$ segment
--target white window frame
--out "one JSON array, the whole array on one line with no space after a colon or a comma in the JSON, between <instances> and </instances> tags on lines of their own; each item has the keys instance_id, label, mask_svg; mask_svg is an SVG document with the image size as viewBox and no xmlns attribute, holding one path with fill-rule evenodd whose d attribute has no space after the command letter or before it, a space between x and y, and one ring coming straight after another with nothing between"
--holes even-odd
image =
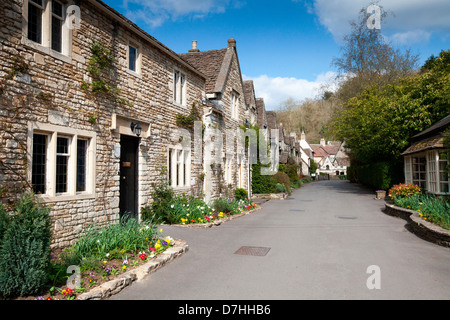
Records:
<instances>
[{"instance_id":1,"label":"white window frame","mask_svg":"<svg viewBox=\"0 0 450 320\"><path fill-rule=\"evenodd\" d=\"M444 192L441 187L442 183L450 185L450 179L442 181L441 179L441 175L444 171L440 169L440 164L445 161L440 158L439 150L431 150L423 153L410 155L404 157L405 171L405 184L417 183L417 180L414 179L414 175L413 158L425 157L426 161L426 189L425 191L433 194L442 195L446 195L450 194L450 192Z\"/></svg>"},{"instance_id":2,"label":"white window frame","mask_svg":"<svg viewBox=\"0 0 450 320\"><path fill-rule=\"evenodd\" d=\"M231 102L231 118L235 120L238 120L239 114L240 100L239 102L240 97L239 93L233 90L231 96L232 101Z\"/></svg>"},{"instance_id":3,"label":"white window frame","mask_svg":"<svg viewBox=\"0 0 450 320\"><path fill-rule=\"evenodd\" d=\"M189 188L191 185L191 150L188 148L184 148L181 146L169 146L167 152L167 177L170 182L170 186L174 189L180 189ZM169 171L169 165L171 166ZM169 156L171 158L169 161Z\"/></svg>"},{"instance_id":4,"label":"white window frame","mask_svg":"<svg viewBox=\"0 0 450 320\"><path fill-rule=\"evenodd\" d=\"M443 163L444 164L448 164L449 162L450 161L441 158L441 154L438 152L436 152L437 162L437 181L439 194L446 195L450 194L450 174L446 173L445 170L445 165L443 169L441 169L441 164ZM449 190L448 192L444 192L441 187L441 184L448 184L448 188ZM447 175L448 180L441 180L441 174L443 174Z\"/></svg>"},{"instance_id":5,"label":"white window frame","mask_svg":"<svg viewBox=\"0 0 450 320\"><path fill-rule=\"evenodd\" d=\"M69 17L66 13L67 8L71 4L64 1L52 0L42 0L42 15L41 28L42 26L41 35L41 42L39 43L32 40L28 39L28 5L31 0L23 0L22 13L22 36L21 43L43 53L64 61L64 62L71 63L72 59L72 31L69 27ZM62 15L63 13L61 31L61 52L52 49L52 17L54 16L52 12L52 1L56 1L62 5Z\"/></svg>"},{"instance_id":6,"label":"white window frame","mask_svg":"<svg viewBox=\"0 0 450 320\"><path fill-rule=\"evenodd\" d=\"M187 88L186 74L182 72L182 71L178 69L174 69L173 76L173 103L177 105L185 107L186 105L186 90L187 92L186 86Z\"/></svg>"},{"instance_id":7,"label":"white window frame","mask_svg":"<svg viewBox=\"0 0 450 320\"><path fill-rule=\"evenodd\" d=\"M224 166L224 179L227 185L232 184L233 184L232 174L233 170L231 169L233 169L232 164L233 166L233 158L232 154L229 154L227 153L223 160Z\"/></svg>"},{"instance_id":8,"label":"white window frame","mask_svg":"<svg viewBox=\"0 0 450 320\"><path fill-rule=\"evenodd\" d=\"M45 201L53 202L54 201L63 201L92 198L95 198L96 146L96 133L90 131L75 129L58 125L46 124L35 122L28 122L28 136L27 141L28 155L28 173L29 181L31 181L32 171L33 134L47 135L46 164L45 193L38 195ZM67 191L63 193L56 193L56 170L57 148L57 137L63 137L69 139L68 153L64 155L68 157L67 187ZM85 191L76 192L77 158L77 143L78 139L88 140L86 156L86 182Z\"/></svg>"},{"instance_id":9,"label":"white window frame","mask_svg":"<svg viewBox=\"0 0 450 320\"><path fill-rule=\"evenodd\" d=\"M126 69L128 73L133 75L139 78L142 78L142 47L137 42L133 41L128 41L126 49ZM129 68L130 58L130 47L132 47L136 50L135 65L135 69L137 70L133 70Z\"/></svg>"}]
</instances>

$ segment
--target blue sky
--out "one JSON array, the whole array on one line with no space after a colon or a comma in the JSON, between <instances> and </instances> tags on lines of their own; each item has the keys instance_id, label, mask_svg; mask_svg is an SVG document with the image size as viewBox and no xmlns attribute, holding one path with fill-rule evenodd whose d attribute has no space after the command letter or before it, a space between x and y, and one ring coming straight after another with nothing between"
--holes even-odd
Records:
<instances>
[{"instance_id":1,"label":"blue sky","mask_svg":"<svg viewBox=\"0 0 450 320\"><path fill-rule=\"evenodd\" d=\"M356 0L280 0L276 1L260 0L103 0L109 5L123 14L153 36L177 53L187 52L191 47L192 40L197 40L199 49L203 51L227 47L227 41L231 36L236 40L241 69L245 79L250 79L254 81L257 96L265 99L267 110L277 109L282 102L289 98L300 99L317 97L324 85L333 87L333 79L336 74L331 65L332 58L338 56L342 38L350 30L348 21L357 19L360 10L369 6L372 1ZM443 49L450 49L450 0L380 0L377 4L392 14L382 26L381 32L395 47L412 49L413 53L419 53L421 64L432 54L437 55Z\"/></svg>"}]
</instances>

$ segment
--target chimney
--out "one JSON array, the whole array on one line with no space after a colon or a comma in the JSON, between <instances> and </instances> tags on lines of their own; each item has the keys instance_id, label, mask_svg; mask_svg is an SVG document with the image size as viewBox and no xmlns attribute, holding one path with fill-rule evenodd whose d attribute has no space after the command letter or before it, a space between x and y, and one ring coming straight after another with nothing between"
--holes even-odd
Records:
<instances>
[{"instance_id":1,"label":"chimney","mask_svg":"<svg viewBox=\"0 0 450 320\"><path fill-rule=\"evenodd\" d=\"M236 47L236 41L232 36L229 40L228 38L228 48L232 47Z\"/></svg>"},{"instance_id":2,"label":"chimney","mask_svg":"<svg viewBox=\"0 0 450 320\"><path fill-rule=\"evenodd\" d=\"M321 146L325 146L325 139L323 138L320 139L320 144Z\"/></svg>"},{"instance_id":3,"label":"chimney","mask_svg":"<svg viewBox=\"0 0 450 320\"><path fill-rule=\"evenodd\" d=\"M302 141L306 140L306 136L304 131L302 131L301 136L301 140L304 140Z\"/></svg>"},{"instance_id":4,"label":"chimney","mask_svg":"<svg viewBox=\"0 0 450 320\"><path fill-rule=\"evenodd\" d=\"M192 49L188 50L188 52L200 52L200 51L197 47L197 40L193 40L192 43Z\"/></svg>"}]
</instances>

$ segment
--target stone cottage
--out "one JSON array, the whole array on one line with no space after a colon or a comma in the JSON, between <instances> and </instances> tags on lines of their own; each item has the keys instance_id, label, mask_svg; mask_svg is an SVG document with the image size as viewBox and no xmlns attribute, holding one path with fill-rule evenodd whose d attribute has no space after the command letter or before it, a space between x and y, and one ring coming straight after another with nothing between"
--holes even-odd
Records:
<instances>
[{"instance_id":1,"label":"stone cottage","mask_svg":"<svg viewBox=\"0 0 450 320\"><path fill-rule=\"evenodd\" d=\"M193 46L188 52L178 55L184 60L202 73L205 77L205 89L208 102L207 110L203 117L205 128L204 140L205 144L204 151L204 193L206 202L222 196L231 196L235 188L243 188L250 191L250 168L246 154L245 146L240 139L238 132L239 126L244 125L250 111L246 109L245 92L235 39L231 38L227 41L227 48L204 51L200 51L197 46L197 42L193 40Z\"/></svg>"},{"instance_id":2,"label":"stone cottage","mask_svg":"<svg viewBox=\"0 0 450 320\"><path fill-rule=\"evenodd\" d=\"M177 118L181 116L188 117L194 109L201 118L207 110L204 74L102 1L15 0L0 2L1 25L0 30L0 99L0 143L1 195L4 202L13 199L25 186L30 186L40 199L50 206L54 237L53 246L66 246L75 240L82 227L92 221L101 224L116 222L121 215L128 214L139 218L140 208L151 202L151 183L168 177L175 191L199 195L203 189L201 177L203 165L196 155L194 139L180 141L180 128ZM240 109L230 110L231 100L243 104L240 74L235 74L237 101L232 91L225 92L227 103L221 107L224 113L234 112L235 122L243 120ZM232 55L233 66L237 65L237 57Z\"/></svg>"}]
</instances>

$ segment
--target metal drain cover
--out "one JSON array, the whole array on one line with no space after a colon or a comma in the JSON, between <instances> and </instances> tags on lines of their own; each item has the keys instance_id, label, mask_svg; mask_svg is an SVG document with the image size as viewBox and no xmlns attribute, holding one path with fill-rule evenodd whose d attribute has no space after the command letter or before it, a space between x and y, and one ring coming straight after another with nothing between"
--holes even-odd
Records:
<instances>
[{"instance_id":1,"label":"metal drain cover","mask_svg":"<svg viewBox=\"0 0 450 320\"><path fill-rule=\"evenodd\" d=\"M266 247L262 247L246 246L242 246L242 247L238 249L235 253L236 254L242 255L259 256L264 256L269 252L270 248Z\"/></svg>"},{"instance_id":2,"label":"metal drain cover","mask_svg":"<svg viewBox=\"0 0 450 320\"><path fill-rule=\"evenodd\" d=\"M351 216L337 216L337 218L342 219L354 220L358 218L357 217Z\"/></svg>"}]
</instances>

